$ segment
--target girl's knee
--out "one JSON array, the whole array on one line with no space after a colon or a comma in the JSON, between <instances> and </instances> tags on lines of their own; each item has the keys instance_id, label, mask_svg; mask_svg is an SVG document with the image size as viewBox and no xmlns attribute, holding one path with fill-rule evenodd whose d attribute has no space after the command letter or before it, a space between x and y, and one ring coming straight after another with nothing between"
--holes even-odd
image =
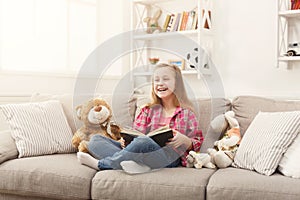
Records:
<instances>
[{"instance_id":1,"label":"girl's knee","mask_svg":"<svg viewBox=\"0 0 300 200\"><path fill-rule=\"evenodd\" d=\"M135 145L137 146L141 145L139 146L153 145L154 143L156 144L150 137L146 136L140 136L134 139L134 141Z\"/></svg>"},{"instance_id":2,"label":"girl's knee","mask_svg":"<svg viewBox=\"0 0 300 200\"><path fill-rule=\"evenodd\" d=\"M127 148L126 149L131 152L136 152L134 153L142 152L144 153L154 151L159 149L161 147L158 144L153 141L150 137L146 136L140 136L136 138L127 146Z\"/></svg>"}]
</instances>

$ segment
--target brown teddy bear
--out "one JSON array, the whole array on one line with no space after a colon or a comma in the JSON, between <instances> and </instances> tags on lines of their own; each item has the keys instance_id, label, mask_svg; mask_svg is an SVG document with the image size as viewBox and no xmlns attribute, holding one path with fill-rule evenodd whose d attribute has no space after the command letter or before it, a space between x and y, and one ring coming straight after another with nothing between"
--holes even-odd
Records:
<instances>
[{"instance_id":1,"label":"brown teddy bear","mask_svg":"<svg viewBox=\"0 0 300 200\"><path fill-rule=\"evenodd\" d=\"M120 131L120 127L117 125L112 123L111 120L112 116L112 112L111 108L108 103L104 100L100 98L94 98L83 104L76 107L76 112L78 119L84 123L82 127L77 130L74 134L72 141L73 146L77 148L80 152L88 152L88 142L94 134L99 134L108 137L114 140L118 140L121 139Z\"/></svg>"}]
</instances>

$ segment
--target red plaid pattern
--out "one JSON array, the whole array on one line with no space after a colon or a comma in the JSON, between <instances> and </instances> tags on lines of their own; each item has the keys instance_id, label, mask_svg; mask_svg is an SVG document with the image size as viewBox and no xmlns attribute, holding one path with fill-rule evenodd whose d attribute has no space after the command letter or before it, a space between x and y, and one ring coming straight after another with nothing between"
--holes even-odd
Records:
<instances>
[{"instance_id":1,"label":"red plaid pattern","mask_svg":"<svg viewBox=\"0 0 300 200\"><path fill-rule=\"evenodd\" d=\"M193 146L192 150L196 151L196 152L200 151L200 148L203 141L203 137L202 132L199 128L199 125L195 114L189 109L178 107L170 121L170 128L174 129L187 136L191 138ZM159 128L161 118L163 109L161 105L155 105L157 106L147 107L147 106L143 108L135 120L133 128L145 134L158 128ZM186 156L189 152L185 152L185 154L181 157L182 165L186 167Z\"/></svg>"}]
</instances>

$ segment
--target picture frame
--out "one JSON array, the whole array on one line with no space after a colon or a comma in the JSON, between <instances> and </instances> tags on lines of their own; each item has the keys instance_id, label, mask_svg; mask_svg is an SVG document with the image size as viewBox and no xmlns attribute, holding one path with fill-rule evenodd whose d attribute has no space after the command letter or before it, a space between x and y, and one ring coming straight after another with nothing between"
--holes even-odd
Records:
<instances>
[{"instance_id":1,"label":"picture frame","mask_svg":"<svg viewBox=\"0 0 300 200\"><path fill-rule=\"evenodd\" d=\"M172 59L168 60L168 62L169 64L178 66L181 70L184 70L185 68L185 60L183 59Z\"/></svg>"}]
</instances>

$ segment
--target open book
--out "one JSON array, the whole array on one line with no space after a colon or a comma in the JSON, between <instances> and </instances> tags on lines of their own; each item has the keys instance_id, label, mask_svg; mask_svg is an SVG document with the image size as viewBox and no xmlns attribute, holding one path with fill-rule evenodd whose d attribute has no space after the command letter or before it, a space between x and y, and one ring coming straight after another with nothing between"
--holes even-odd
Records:
<instances>
[{"instance_id":1,"label":"open book","mask_svg":"<svg viewBox=\"0 0 300 200\"><path fill-rule=\"evenodd\" d=\"M162 147L165 146L169 139L173 138L173 131L167 126L165 126L158 129L152 131L147 134L146 135L147 136L153 139L158 145ZM145 134L142 133L136 130L130 129L122 129L121 131L121 135L125 141L125 146L126 146L136 137L141 136L145 136Z\"/></svg>"}]
</instances>

